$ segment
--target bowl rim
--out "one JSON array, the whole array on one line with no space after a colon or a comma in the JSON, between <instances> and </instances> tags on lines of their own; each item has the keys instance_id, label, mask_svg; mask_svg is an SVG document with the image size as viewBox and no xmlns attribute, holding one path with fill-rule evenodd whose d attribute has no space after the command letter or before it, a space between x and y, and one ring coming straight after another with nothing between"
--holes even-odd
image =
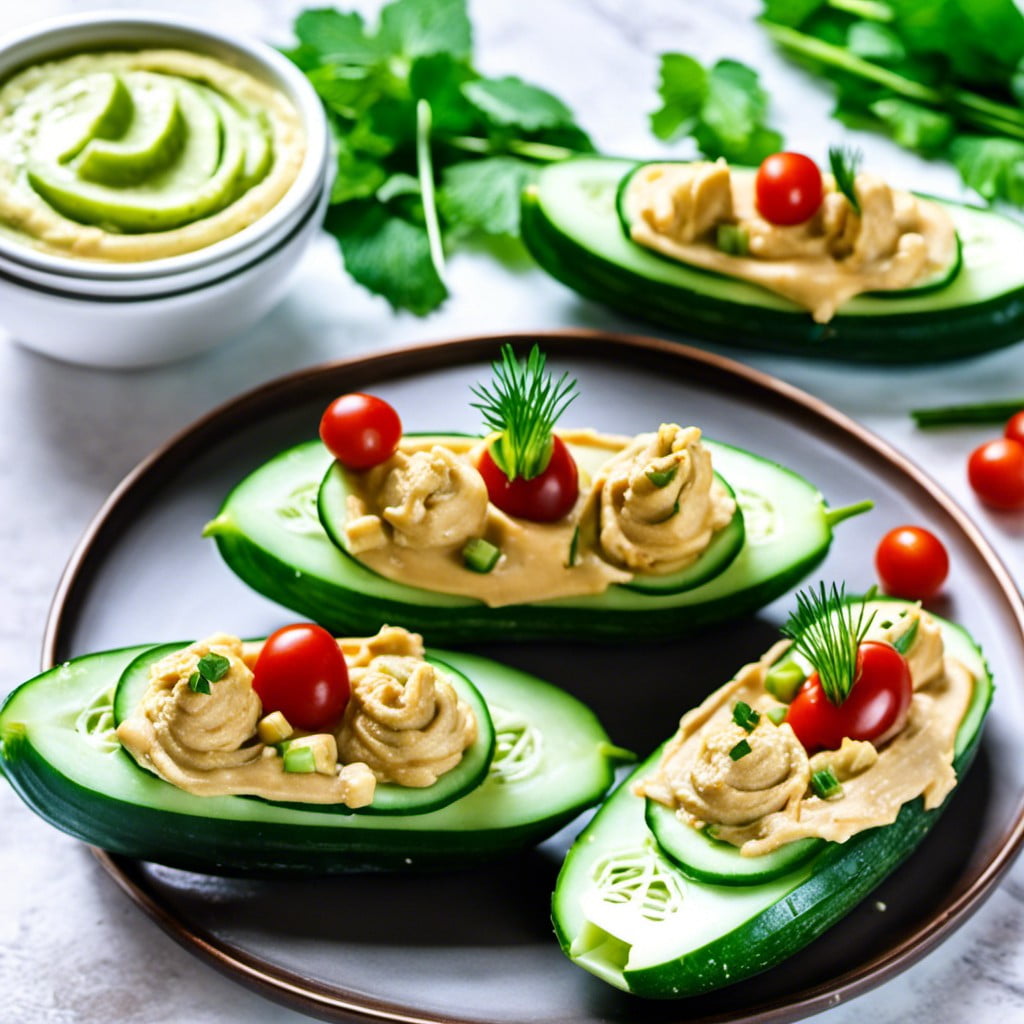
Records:
<instances>
[{"instance_id":1,"label":"bowl rim","mask_svg":"<svg viewBox=\"0 0 1024 1024\"><path fill-rule=\"evenodd\" d=\"M257 244L286 220L303 217L321 186L329 154L327 123L319 97L301 70L273 47L256 38L224 33L195 19L154 11L105 10L54 17L0 36L0 86L19 70L45 60L103 47L102 29L111 35L110 47L141 48L148 45L147 34L180 35L179 45L163 38L161 45L177 45L197 53L228 52L240 58L242 66L285 94L299 113L306 133L306 152L296 177L280 200L261 217L234 234L191 252L156 259L119 263L84 260L50 254L0 234L0 258L63 278L114 281L169 276L208 266ZM19 51L37 46L50 50L19 61ZM75 31L88 35L89 41L76 49ZM135 30L139 35L129 43L127 37Z\"/></svg>"},{"instance_id":2,"label":"bowl rim","mask_svg":"<svg viewBox=\"0 0 1024 1024\"><path fill-rule=\"evenodd\" d=\"M48 284L44 284L19 278L0 265L0 287L10 286L54 298L62 302L71 302L93 306L117 306L144 305L174 299L220 286L229 281L241 278L254 268L278 255L294 243L309 227L311 221L321 219L326 203L327 191L325 187L319 198L309 206L284 235L268 248L253 254L244 262L215 274L217 267L211 267L211 274L203 279L176 286L171 278L165 289L158 292L134 294L94 294Z\"/></svg>"}]
</instances>

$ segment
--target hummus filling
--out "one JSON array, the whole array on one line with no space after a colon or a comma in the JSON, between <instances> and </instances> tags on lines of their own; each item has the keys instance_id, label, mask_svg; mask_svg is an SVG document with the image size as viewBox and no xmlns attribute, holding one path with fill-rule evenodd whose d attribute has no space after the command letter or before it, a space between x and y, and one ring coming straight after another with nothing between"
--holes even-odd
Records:
<instances>
[{"instance_id":1,"label":"hummus filling","mask_svg":"<svg viewBox=\"0 0 1024 1024\"><path fill-rule=\"evenodd\" d=\"M772 224L758 214L755 198L755 171L730 168L724 161L653 164L640 168L629 181L624 199L632 241L675 260L756 284L785 297L808 310L817 322L827 323L847 300L864 292L910 289L956 259L957 235L949 214L938 204L894 188L872 173L858 173L854 186L860 212L836 188L832 175L823 175L825 190L821 206L805 223L783 226ZM718 248L717 231L727 225L745 242L745 252L735 254Z\"/></svg>"},{"instance_id":2,"label":"hummus filling","mask_svg":"<svg viewBox=\"0 0 1024 1024\"><path fill-rule=\"evenodd\" d=\"M272 800L362 807L371 803L378 780L425 787L459 763L463 752L476 738L476 721L471 709L453 696L452 686L423 659L422 638L397 627L384 627L375 637L339 639L354 693L336 732L296 737L292 746L323 740L317 747L329 750L328 763L309 773L286 772L279 748L259 741L258 727L264 712L251 680L263 642L244 642L234 636L219 633L166 656L151 667L149 685L138 707L117 729L118 740L140 765L181 789L199 796L246 795ZM374 735L374 726L363 721L374 714L373 701L379 701L381 719L405 739L387 746L367 744L367 758L350 754L352 733ZM210 686L210 694L193 691L188 681L203 657L211 653L227 659L227 672ZM391 680L392 690L384 694L381 677Z\"/></svg>"},{"instance_id":3,"label":"hummus filling","mask_svg":"<svg viewBox=\"0 0 1024 1024\"><path fill-rule=\"evenodd\" d=\"M764 688L766 673L785 650L787 641L774 646L760 661L743 667L735 678L685 715L653 774L636 785L635 792L674 809L680 820L695 828L711 827L714 837L738 847L741 855L759 856L796 840L813 837L839 843L866 829L893 823L904 804L922 795L926 810L938 807L957 783L952 763L956 733L970 703L974 682L971 672L958 660L944 655L940 629L927 613L915 608L891 625L872 625L867 638L891 642L904 632L915 630L907 655L915 691L906 723L896 735L880 745L845 738L839 750L821 751L809 757L788 724L775 725L766 712L782 706ZM808 788L812 774L828 766L842 785L841 797L824 800ZM741 700L760 713L760 719L750 733L733 721L733 708ZM742 739L748 741L750 752L734 761L729 754Z\"/></svg>"},{"instance_id":4,"label":"hummus filling","mask_svg":"<svg viewBox=\"0 0 1024 1024\"><path fill-rule=\"evenodd\" d=\"M511 517L488 501L486 486L476 466L488 440L467 439L438 444L413 437L404 438L397 452L386 462L363 473L346 472L349 489L344 537L348 551L378 574L411 586L479 599L491 607L602 592L611 584L628 582L638 573L665 574L694 562L735 513L735 502L712 476L710 453L701 441L700 429L664 423L656 433L629 438L598 434L592 431L558 431L562 440L590 455L599 466L591 482L581 468L580 496L574 509L559 521L541 524ZM495 567L485 574L469 570L461 551L471 538L484 538L502 553Z\"/></svg>"},{"instance_id":5,"label":"hummus filling","mask_svg":"<svg viewBox=\"0 0 1024 1024\"><path fill-rule=\"evenodd\" d=\"M233 235L263 216L281 199L296 177L305 155L305 134L298 114L284 94L242 70L208 56L171 48L81 54L28 67L0 86L0 232L50 254L93 260L132 262L168 257L197 250Z\"/></svg>"}]
</instances>

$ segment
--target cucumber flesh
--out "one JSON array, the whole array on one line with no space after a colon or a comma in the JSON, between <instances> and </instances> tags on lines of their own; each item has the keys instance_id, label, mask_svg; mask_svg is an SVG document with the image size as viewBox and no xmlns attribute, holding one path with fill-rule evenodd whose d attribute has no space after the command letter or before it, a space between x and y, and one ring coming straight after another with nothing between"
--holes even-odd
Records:
<instances>
[{"instance_id":1,"label":"cucumber flesh","mask_svg":"<svg viewBox=\"0 0 1024 1024\"><path fill-rule=\"evenodd\" d=\"M424 787L408 787L390 783L377 783L372 804L355 809L343 805L317 805L318 809L332 813L395 815L422 813L444 807L473 790L484 781L494 754L495 736L493 724L485 701L472 682L454 668L438 659L432 657L426 659L449 679L460 697L471 707L477 722L477 739L465 752L459 764L439 778L433 785ZM115 722L119 724L138 706L149 684L150 667L166 655L187 647L187 642L159 646L143 653L130 664L119 679L114 696L113 707ZM303 809L312 806L301 802L268 801L264 802Z\"/></svg>"},{"instance_id":2,"label":"cucumber flesh","mask_svg":"<svg viewBox=\"0 0 1024 1024\"><path fill-rule=\"evenodd\" d=\"M645 801L632 793L632 783L651 772L660 754L657 750L608 800L570 849L560 874L553 900L553 919L561 947L574 962L617 987L645 997L670 998L689 996L729 984L771 967L795 953L847 913L908 856L938 818L942 808L925 812L920 798L905 805L893 825L865 830L842 844L828 843L784 874L755 884L719 885L688 877L664 855L645 823ZM981 652L961 627L938 619L948 652L969 667L977 680L971 702L958 731L953 766L960 777L969 765L981 738L981 728L994 688Z\"/></svg>"},{"instance_id":3,"label":"cucumber flesh","mask_svg":"<svg viewBox=\"0 0 1024 1024\"><path fill-rule=\"evenodd\" d=\"M892 296L862 295L850 300L829 324L819 324L788 300L746 282L710 274L661 257L626 239L616 211L616 192L623 177L635 167L634 161L584 157L547 167L523 197L522 238L542 268L581 294L640 318L664 324L686 334L764 350L865 362L916 363L971 355L1014 343L1024 336L1024 267L1011 256L1024 246L1024 227L993 211L941 200L954 219L962 249L962 266L947 287Z\"/></svg>"},{"instance_id":4,"label":"cucumber flesh","mask_svg":"<svg viewBox=\"0 0 1024 1024\"><path fill-rule=\"evenodd\" d=\"M947 287L962 269L962 246L958 235L953 252L945 264L933 270L926 278L909 288L863 293L878 298L904 298L923 294ZM631 235L632 220L626 200L627 192L634 176L650 164L642 163L633 168L623 176L616 189L616 213L627 241L643 250L677 265L681 262L667 255L633 242ZM727 274L692 264L685 264L687 268L699 273L706 274L736 283L748 283ZM756 175L756 168L733 166L732 174ZM685 161L656 161L657 164L674 163L685 163Z\"/></svg>"},{"instance_id":5,"label":"cucumber flesh","mask_svg":"<svg viewBox=\"0 0 1024 1024\"><path fill-rule=\"evenodd\" d=\"M754 857L745 857L731 844L715 840L706 834L679 820L673 810L655 801L646 799L645 822L663 854L688 877L718 885L749 885L769 881L787 873L819 851L825 844L824 840L809 838L789 843L769 853Z\"/></svg>"},{"instance_id":6,"label":"cucumber flesh","mask_svg":"<svg viewBox=\"0 0 1024 1024\"><path fill-rule=\"evenodd\" d=\"M341 512L322 511L328 501L343 506L343 489L330 493L319 487L333 460L319 442L309 442L276 456L238 484L206 530L233 571L257 591L342 635L374 632L383 622L396 622L446 642L477 642L489 638L521 640L572 635L577 639L663 637L743 615L775 599L799 581L823 559L833 538L828 510L814 485L779 465L731 446L708 441L718 472L732 485L743 513L746 538L737 556L716 577L682 592L648 593L613 585L602 594L494 608L472 599L423 590L381 577L342 552L327 535L341 519Z\"/></svg>"},{"instance_id":7,"label":"cucumber flesh","mask_svg":"<svg viewBox=\"0 0 1024 1024\"><path fill-rule=\"evenodd\" d=\"M570 695L525 673L471 655L452 652L428 652L476 683L495 721L497 746L486 781L467 795L438 810L401 816L340 814L237 797L195 797L138 768L113 735L114 686L127 666L149 646L83 656L44 673L16 689L0 708L0 762L7 779L30 808L54 826L86 842L118 853L185 869L222 874L330 874L370 870L446 869L501 856L548 837L602 797L614 779L614 762L622 758L591 711Z\"/></svg>"}]
</instances>

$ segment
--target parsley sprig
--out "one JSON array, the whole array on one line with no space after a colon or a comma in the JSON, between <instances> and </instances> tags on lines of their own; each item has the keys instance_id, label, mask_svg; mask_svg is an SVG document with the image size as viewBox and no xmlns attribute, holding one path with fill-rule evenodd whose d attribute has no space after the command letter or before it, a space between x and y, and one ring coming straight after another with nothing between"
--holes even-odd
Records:
<instances>
[{"instance_id":1,"label":"parsley sprig","mask_svg":"<svg viewBox=\"0 0 1024 1024\"><path fill-rule=\"evenodd\" d=\"M376 24L366 22L360 13L323 7L303 11L294 22L297 44L286 53L302 69L321 98L331 132L336 170L325 227L338 241L348 273L363 287L385 298L395 308L425 315L441 304L448 294L445 276L446 251L469 235L505 237L518 235L521 191L533 178L540 165L594 150L569 108L551 93L514 75L485 77L474 66L472 29L465 0L391 0L382 6Z\"/></svg>"},{"instance_id":2,"label":"parsley sprig","mask_svg":"<svg viewBox=\"0 0 1024 1024\"><path fill-rule=\"evenodd\" d=\"M230 662L228 658L218 654L211 652L199 659L196 670L191 673L188 681L190 689L194 692L210 695L211 691L211 684L219 681L226 675L230 667Z\"/></svg>"},{"instance_id":3,"label":"parsley sprig","mask_svg":"<svg viewBox=\"0 0 1024 1024\"><path fill-rule=\"evenodd\" d=\"M856 213L860 213L860 206L855 187L856 178L862 159L862 152L851 147L837 146L831 146L828 152L830 166L837 188L847 199Z\"/></svg>"},{"instance_id":4,"label":"parsley sprig","mask_svg":"<svg viewBox=\"0 0 1024 1024\"><path fill-rule=\"evenodd\" d=\"M864 602L857 602L856 607L847 600L844 584L838 587L834 582L828 590L822 581L817 590L799 591L796 596L796 607L781 632L792 639L795 650L806 658L818 674L822 689L830 703L838 707L846 700L856 681L858 649L874 618L874 611L869 616Z\"/></svg>"},{"instance_id":5,"label":"parsley sprig","mask_svg":"<svg viewBox=\"0 0 1024 1024\"><path fill-rule=\"evenodd\" d=\"M533 479L547 468L553 447L552 432L555 423L576 396L576 381L565 372L557 381L545 370L546 358L538 346L534 345L525 361L519 361L511 344L502 346L500 359L492 364L493 379L489 386L478 384L471 388L472 394L479 400L470 404L482 413L486 425L500 435L490 447L491 457L508 479Z\"/></svg>"}]
</instances>

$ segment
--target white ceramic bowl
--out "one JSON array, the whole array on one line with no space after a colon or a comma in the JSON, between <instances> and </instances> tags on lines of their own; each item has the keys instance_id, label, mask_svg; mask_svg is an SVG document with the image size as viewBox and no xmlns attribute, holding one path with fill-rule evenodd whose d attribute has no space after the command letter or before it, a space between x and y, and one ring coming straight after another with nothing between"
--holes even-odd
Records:
<instances>
[{"instance_id":1,"label":"white ceramic bowl","mask_svg":"<svg viewBox=\"0 0 1024 1024\"><path fill-rule=\"evenodd\" d=\"M306 154L295 181L277 204L261 218L230 237L193 252L167 258L122 264L69 258L41 252L12 238L0 237L0 324L27 346L68 361L111 367L134 367L176 360L210 347L253 322L282 294L287 268L294 266L318 228L330 185L330 145L321 102L303 74L293 64L266 44L238 39L179 18L157 13L102 12L54 19L0 40L0 83L22 67L71 53L107 48L176 47L202 53L240 67L286 94L299 113L306 134Z\"/></svg>"},{"instance_id":2,"label":"white ceramic bowl","mask_svg":"<svg viewBox=\"0 0 1024 1024\"><path fill-rule=\"evenodd\" d=\"M211 265L207 282L175 290L172 282L166 293L135 298L98 298L86 296L79 290L59 290L26 283L0 272L0 322L25 346L59 360L104 368L133 369L176 361L205 351L251 326L282 298L300 257L320 229L329 193L329 182L325 179L319 198L287 236L267 252L257 255L252 262L219 275L216 263ZM70 279L67 284L74 289L81 283Z\"/></svg>"}]
</instances>

